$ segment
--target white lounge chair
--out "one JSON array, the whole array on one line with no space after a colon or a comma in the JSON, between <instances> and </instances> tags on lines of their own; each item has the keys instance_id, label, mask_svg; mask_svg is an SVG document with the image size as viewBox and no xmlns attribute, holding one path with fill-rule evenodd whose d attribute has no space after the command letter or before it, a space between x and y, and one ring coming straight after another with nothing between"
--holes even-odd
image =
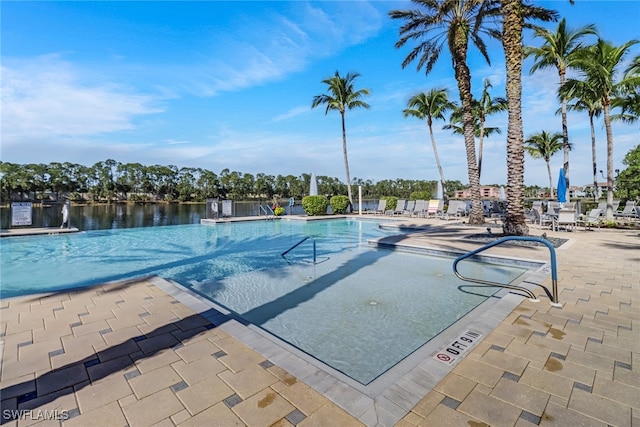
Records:
<instances>
[{"instance_id":1,"label":"white lounge chair","mask_svg":"<svg viewBox=\"0 0 640 427\"><path fill-rule=\"evenodd\" d=\"M435 199L431 199L428 203L424 216L427 218L433 216L435 219L437 216L439 202L439 200Z\"/></svg>"},{"instance_id":2,"label":"white lounge chair","mask_svg":"<svg viewBox=\"0 0 640 427\"><path fill-rule=\"evenodd\" d=\"M407 201L406 205L402 212L402 215L407 216L413 216L415 206L416 202L411 200Z\"/></svg>"},{"instance_id":3,"label":"white lounge chair","mask_svg":"<svg viewBox=\"0 0 640 427\"><path fill-rule=\"evenodd\" d=\"M542 212L541 209L535 208L533 208L532 211L533 215L533 219L532 221L534 225L537 224L539 229L540 229L545 226L549 226L549 225L553 224L553 217Z\"/></svg>"},{"instance_id":4,"label":"white lounge chair","mask_svg":"<svg viewBox=\"0 0 640 427\"><path fill-rule=\"evenodd\" d=\"M600 216L603 210L596 208L595 209L591 209L587 215L581 215L576 222L577 225L582 225L585 227L585 231L589 229L593 226L596 226L599 231L601 220Z\"/></svg>"},{"instance_id":5,"label":"white lounge chair","mask_svg":"<svg viewBox=\"0 0 640 427\"><path fill-rule=\"evenodd\" d=\"M616 217L629 218L634 217L636 216L635 207L635 201L630 200L626 202L624 209L620 212L615 212L615 209L614 212L614 216Z\"/></svg>"},{"instance_id":6,"label":"white lounge chair","mask_svg":"<svg viewBox=\"0 0 640 427\"><path fill-rule=\"evenodd\" d=\"M384 214L389 215L393 216L396 215L400 215L403 213L405 206L406 201L403 199L398 199L397 201L396 208L392 210L386 210Z\"/></svg>"},{"instance_id":7,"label":"white lounge chair","mask_svg":"<svg viewBox=\"0 0 640 427\"><path fill-rule=\"evenodd\" d=\"M576 226L576 211L571 209L560 209L557 218L554 219L554 228L557 232L561 226L564 226L565 230L568 231L574 230Z\"/></svg>"}]
</instances>

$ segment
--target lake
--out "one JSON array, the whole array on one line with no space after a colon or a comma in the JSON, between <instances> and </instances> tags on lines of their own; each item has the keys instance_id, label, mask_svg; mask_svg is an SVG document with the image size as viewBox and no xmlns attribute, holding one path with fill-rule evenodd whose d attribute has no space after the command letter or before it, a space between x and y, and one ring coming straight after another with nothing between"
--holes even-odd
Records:
<instances>
[{"instance_id":1,"label":"lake","mask_svg":"<svg viewBox=\"0 0 640 427\"><path fill-rule=\"evenodd\" d=\"M129 228L187 224L198 224L202 218L206 218L206 207L205 203L197 204L127 204L71 205L70 220L71 226L83 231L88 230ZM34 206L32 210L32 228L45 227L59 227L62 221L61 204L51 206ZM258 216L260 202L239 202L233 201L233 216ZM5 229L10 228L11 216L11 210L9 206L0 210L1 228ZM296 201L296 205L292 209L291 214L304 214L300 201ZM372 210L377 205L377 201L363 201L363 208ZM285 211L289 214L289 209L284 203Z\"/></svg>"}]
</instances>

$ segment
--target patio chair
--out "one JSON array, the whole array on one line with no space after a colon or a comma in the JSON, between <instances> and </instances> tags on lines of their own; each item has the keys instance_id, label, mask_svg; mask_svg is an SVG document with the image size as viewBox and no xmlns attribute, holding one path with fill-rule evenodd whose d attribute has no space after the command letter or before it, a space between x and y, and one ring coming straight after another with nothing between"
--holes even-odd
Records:
<instances>
[{"instance_id":1,"label":"patio chair","mask_svg":"<svg viewBox=\"0 0 640 427\"><path fill-rule=\"evenodd\" d=\"M538 224L538 228L540 229L544 226L548 226L553 224L553 217L543 213L541 209L533 208L532 207L533 218L532 223L535 224L533 225Z\"/></svg>"},{"instance_id":2,"label":"patio chair","mask_svg":"<svg viewBox=\"0 0 640 427\"><path fill-rule=\"evenodd\" d=\"M423 215L427 207L427 202L424 200L416 200L415 205L413 211L413 215L420 217Z\"/></svg>"},{"instance_id":3,"label":"patio chair","mask_svg":"<svg viewBox=\"0 0 640 427\"><path fill-rule=\"evenodd\" d=\"M402 212L402 215L407 216L413 216L414 211L416 202L411 200L407 202L405 207Z\"/></svg>"},{"instance_id":4,"label":"patio chair","mask_svg":"<svg viewBox=\"0 0 640 427\"><path fill-rule=\"evenodd\" d=\"M558 214L559 208L560 210L559 202L551 201L550 200L547 204L547 209L546 214L550 216L554 216L554 215Z\"/></svg>"},{"instance_id":5,"label":"patio chair","mask_svg":"<svg viewBox=\"0 0 640 427\"><path fill-rule=\"evenodd\" d=\"M380 199L377 207L373 213L377 215L379 215L384 214L386 206L386 199Z\"/></svg>"},{"instance_id":6,"label":"patio chair","mask_svg":"<svg viewBox=\"0 0 640 427\"><path fill-rule=\"evenodd\" d=\"M615 212L615 208L614 211L614 215L615 217L619 217L626 218L635 217L636 214L635 209L635 201L630 200L626 202L624 209L620 212Z\"/></svg>"},{"instance_id":7,"label":"patio chair","mask_svg":"<svg viewBox=\"0 0 640 427\"><path fill-rule=\"evenodd\" d=\"M462 214L462 212L466 212L466 202L462 201L454 200L450 200L447 210L444 214L442 218L446 220L459 218Z\"/></svg>"},{"instance_id":8,"label":"patio chair","mask_svg":"<svg viewBox=\"0 0 640 427\"><path fill-rule=\"evenodd\" d=\"M438 205L439 207L439 200L435 199L431 199L428 203L424 216L428 218L432 216L437 219Z\"/></svg>"},{"instance_id":9,"label":"patio chair","mask_svg":"<svg viewBox=\"0 0 640 427\"><path fill-rule=\"evenodd\" d=\"M571 209L560 209L557 218L554 219L554 227L555 231L559 231L560 226L564 226L565 230L568 231L574 230L576 226L576 211Z\"/></svg>"},{"instance_id":10,"label":"patio chair","mask_svg":"<svg viewBox=\"0 0 640 427\"><path fill-rule=\"evenodd\" d=\"M398 199L397 201L396 208L393 210L386 210L384 214L394 216L396 215L400 215L403 213L406 201L403 199Z\"/></svg>"},{"instance_id":11,"label":"patio chair","mask_svg":"<svg viewBox=\"0 0 640 427\"><path fill-rule=\"evenodd\" d=\"M582 225L585 227L585 231L589 229L593 226L597 226L598 231L600 227L601 220L600 216L603 210L596 208L593 209L591 209L587 215L581 215L576 222L577 225Z\"/></svg>"}]
</instances>

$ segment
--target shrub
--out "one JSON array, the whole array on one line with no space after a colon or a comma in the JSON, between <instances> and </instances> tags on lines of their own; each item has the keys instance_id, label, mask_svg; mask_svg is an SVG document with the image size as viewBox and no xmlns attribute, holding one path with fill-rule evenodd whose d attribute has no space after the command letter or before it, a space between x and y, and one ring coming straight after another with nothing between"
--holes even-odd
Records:
<instances>
[{"instance_id":1,"label":"shrub","mask_svg":"<svg viewBox=\"0 0 640 427\"><path fill-rule=\"evenodd\" d=\"M409 199L410 200L429 200L431 199L431 195L430 191L426 190L422 191L416 191L411 193Z\"/></svg>"},{"instance_id":2,"label":"shrub","mask_svg":"<svg viewBox=\"0 0 640 427\"><path fill-rule=\"evenodd\" d=\"M285 210L283 207L278 206L278 207L275 208L274 211L275 216L280 216L284 214Z\"/></svg>"},{"instance_id":3,"label":"shrub","mask_svg":"<svg viewBox=\"0 0 640 427\"><path fill-rule=\"evenodd\" d=\"M388 210L395 210L397 206L398 198L394 196L386 196L382 198L385 199L387 201L385 209Z\"/></svg>"},{"instance_id":4,"label":"shrub","mask_svg":"<svg viewBox=\"0 0 640 427\"><path fill-rule=\"evenodd\" d=\"M349 207L350 202L348 196L340 195L332 196L329 202L333 212L337 214L342 214L346 213Z\"/></svg>"},{"instance_id":5,"label":"shrub","mask_svg":"<svg viewBox=\"0 0 640 427\"><path fill-rule=\"evenodd\" d=\"M303 197L302 202L302 206L307 215L312 216L325 215L327 210L328 205L328 201L327 197L319 195L313 196L307 196Z\"/></svg>"}]
</instances>

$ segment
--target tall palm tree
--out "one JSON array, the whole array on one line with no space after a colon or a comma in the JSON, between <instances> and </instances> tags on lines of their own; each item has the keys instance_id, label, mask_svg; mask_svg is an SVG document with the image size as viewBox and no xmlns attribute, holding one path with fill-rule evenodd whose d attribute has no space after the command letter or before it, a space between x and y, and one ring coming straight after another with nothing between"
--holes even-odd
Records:
<instances>
[{"instance_id":1,"label":"tall palm tree","mask_svg":"<svg viewBox=\"0 0 640 427\"><path fill-rule=\"evenodd\" d=\"M444 88L434 88L426 93L420 93L412 97L408 102L408 108L403 111L404 117L412 116L422 120L426 119L428 127L436 164L439 172L442 186L442 191L446 198L447 191L446 186L446 182L440 161L437 147L432 127L434 119L441 120L445 120L444 113L455 108L456 104L448 99L448 91Z\"/></svg>"},{"instance_id":2,"label":"tall palm tree","mask_svg":"<svg viewBox=\"0 0 640 427\"><path fill-rule=\"evenodd\" d=\"M550 160L553 155L563 149L563 135L558 132L551 134L545 131L540 132L529 136L529 138L524 141L525 145L525 150L534 158L542 158L546 163L549 181L549 194L552 199L554 195L553 190L553 182L550 164Z\"/></svg>"},{"instance_id":3,"label":"tall palm tree","mask_svg":"<svg viewBox=\"0 0 640 427\"><path fill-rule=\"evenodd\" d=\"M411 40L416 40L417 44L406 57L402 64L403 68L417 59L417 69L425 68L426 75L430 73L445 45L450 52L461 103L464 131L464 140L467 158L469 180L472 196L472 208L469 218L469 224L484 224L484 212L480 196L479 179L475 148L470 71L467 62L469 42L473 43L488 63L490 62L485 43L482 36L499 37L499 32L490 26L499 14L498 0L411 0L418 8L411 10L393 10L388 13L392 19L401 19L405 21L399 30L400 38L394 46L401 48Z\"/></svg>"},{"instance_id":4,"label":"tall palm tree","mask_svg":"<svg viewBox=\"0 0 640 427\"><path fill-rule=\"evenodd\" d=\"M503 20L502 41L505 54L507 111L508 112L507 147L507 210L503 226L503 232L508 235L527 235L529 231L525 221L523 200L524 196L524 139L522 119L522 68L523 56L522 33L525 26L525 19L536 19L546 21L555 19L555 13L545 9L524 4L522 0L501 0L501 12Z\"/></svg>"},{"instance_id":5,"label":"tall palm tree","mask_svg":"<svg viewBox=\"0 0 640 427\"><path fill-rule=\"evenodd\" d=\"M483 142L484 136L490 136L489 130L493 129L492 133L494 132L500 134L501 130L498 127L488 128L485 125L487 117L507 110L507 99L500 97L492 98L488 91L492 86L489 79L485 79L482 95L478 101L475 109L480 123L480 131L478 147L478 175L481 177L483 149Z\"/></svg>"},{"instance_id":6,"label":"tall palm tree","mask_svg":"<svg viewBox=\"0 0 640 427\"><path fill-rule=\"evenodd\" d=\"M501 129L497 127L486 127L486 121L487 117L507 109L507 102L505 98L500 97L492 98L488 90L492 86L489 80L485 78L484 83L483 91L480 99L473 99L473 113L475 137L478 138L478 176L481 177L482 162L484 137L487 137L493 134L501 134ZM462 109L456 108L452 112L449 124L443 127L443 129L452 129L454 134L464 135L464 130L462 118Z\"/></svg>"},{"instance_id":7,"label":"tall palm tree","mask_svg":"<svg viewBox=\"0 0 640 427\"><path fill-rule=\"evenodd\" d=\"M594 200L597 200L599 195L598 188L597 163L596 139L594 121L594 117L599 117L602 113L602 105L595 88L591 87L587 82L573 80L566 82L560 91L560 96L566 98L566 94L570 92L574 96L568 100L573 100L572 103L567 104L568 111L587 111L590 123L592 152L592 168L594 188Z\"/></svg>"},{"instance_id":8,"label":"tall palm tree","mask_svg":"<svg viewBox=\"0 0 640 427\"><path fill-rule=\"evenodd\" d=\"M612 99L618 92L627 88L632 84L635 78L627 74L617 81L613 80L618 76L617 71L623 59L629 51L630 47L640 42L636 40L629 41L619 46L615 46L599 38L596 44L580 51L576 56L574 63L576 68L583 74L585 82L593 87L602 105L604 121L607 139L607 203L606 216L607 220L613 220L613 214L613 137L611 125L611 109ZM569 91L568 95L572 97L573 93Z\"/></svg>"},{"instance_id":9,"label":"tall palm tree","mask_svg":"<svg viewBox=\"0 0 640 427\"><path fill-rule=\"evenodd\" d=\"M596 35L596 30L593 24L581 27L575 30L566 28L566 19L563 18L559 23L556 31L553 32L543 28L536 28L534 37L542 38L545 41L541 47L529 47L525 49L525 55L528 56L534 55L536 61L529 71L532 73L538 70L551 67L556 68L559 76L560 84L560 88L565 82L567 68L571 67L573 58L578 51L583 48L581 40L585 35ZM565 180L569 189L569 140L567 122L567 103L565 99L561 98L562 131L564 147L564 166Z\"/></svg>"},{"instance_id":10,"label":"tall palm tree","mask_svg":"<svg viewBox=\"0 0 640 427\"><path fill-rule=\"evenodd\" d=\"M353 207L353 202L348 160L345 120L345 110L356 108L371 108L368 104L360 99L371 92L367 89L354 90L354 80L361 75L358 73L349 73L342 78L337 70L333 77L321 81L327 85L329 93L315 96L312 103L312 108L326 104L325 116L331 110L336 110L340 112L342 128L343 150L348 197Z\"/></svg>"}]
</instances>

